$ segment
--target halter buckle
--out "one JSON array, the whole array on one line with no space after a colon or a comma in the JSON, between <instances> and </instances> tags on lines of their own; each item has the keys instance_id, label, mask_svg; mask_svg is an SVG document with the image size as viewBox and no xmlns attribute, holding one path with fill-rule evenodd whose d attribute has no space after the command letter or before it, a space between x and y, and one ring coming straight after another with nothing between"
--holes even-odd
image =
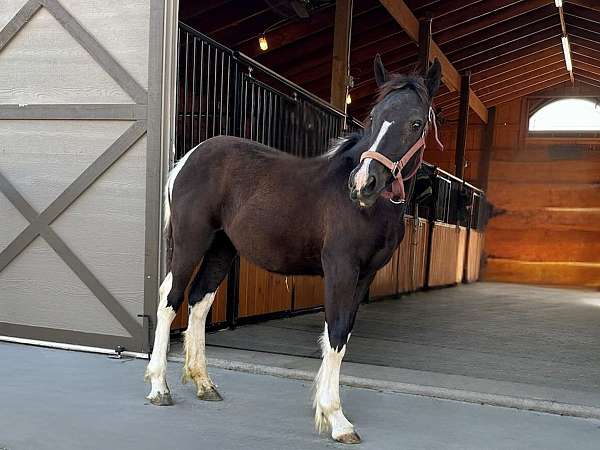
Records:
<instances>
[{"instance_id":1,"label":"halter buckle","mask_svg":"<svg viewBox=\"0 0 600 450\"><path fill-rule=\"evenodd\" d=\"M391 170L391 172L394 178L397 178L399 173L401 172L401 168L398 161L395 162L394 161Z\"/></svg>"}]
</instances>

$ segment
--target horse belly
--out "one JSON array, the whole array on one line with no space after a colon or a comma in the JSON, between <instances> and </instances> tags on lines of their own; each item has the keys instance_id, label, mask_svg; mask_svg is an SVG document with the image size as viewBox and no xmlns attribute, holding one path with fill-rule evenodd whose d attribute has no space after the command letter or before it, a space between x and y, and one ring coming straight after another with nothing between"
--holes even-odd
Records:
<instances>
[{"instance_id":1,"label":"horse belly","mask_svg":"<svg viewBox=\"0 0 600 450\"><path fill-rule=\"evenodd\" d=\"M266 270L277 273L289 275L322 275L321 252L321 247L315 240L308 238L300 233L286 228L280 228L275 225L256 227L249 222L225 230L240 254L258 266Z\"/></svg>"}]
</instances>

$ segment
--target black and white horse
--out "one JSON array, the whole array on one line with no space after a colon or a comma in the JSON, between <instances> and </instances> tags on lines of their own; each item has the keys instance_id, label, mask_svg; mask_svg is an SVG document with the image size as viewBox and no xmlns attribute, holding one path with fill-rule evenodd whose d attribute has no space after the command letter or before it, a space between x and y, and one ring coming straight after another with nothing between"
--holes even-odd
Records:
<instances>
[{"instance_id":1,"label":"black and white horse","mask_svg":"<svg viewBox=\"0 0 600 450\"><path fill-rule=\"evenodd\" d=\"M221 400L207 372L205 357L205 321L218 287L238 252L258 266L275 273L290 275L322 275L325 281L325 323L321 343L323 360L315 382L315 419L318 430L330 429L332 438L345 444L361 441L342 411L339 393L339 373L357 311L377 271L387 263L404 236L404 180L413 175L421 161L425 137L431 117L431 102L440 84L440 65L436 60L424 76L388 74L378 56L375 61L375 74L380 93L365 132L344 138L327 155L309 159L301 159L248 140L223 136L212 138L200 144L182 158L170 174L166 188L165 217L170 243L170 269L161 286L154 349L145 374L153 386L147 398L155 405L173 404L165 376L170 325L189 285L190 318L185 338L185 361L183 377L194 381L200 400Z\"/></svg>"}]
</instances>

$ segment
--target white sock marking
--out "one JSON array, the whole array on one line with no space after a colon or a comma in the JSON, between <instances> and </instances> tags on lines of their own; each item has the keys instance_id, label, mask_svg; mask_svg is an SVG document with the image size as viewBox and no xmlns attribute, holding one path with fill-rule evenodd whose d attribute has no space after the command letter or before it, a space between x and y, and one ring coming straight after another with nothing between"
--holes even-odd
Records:
<instances>
[{"instance_id":1,"label":"white sock marking","mask_svg":"<svg viewBox=\"0 0 600 450\"><path fill-rule=\"evenodd\" d=\"M354 176L356 190L360 190L366 186L369 175L369 168L372 158L365 158L362 163L361 166ZM377 151L380 143L384 136L387 132L389 128L394 122L384 121L380 129L376 139L368 150L369 151Z\"/></svg>"},{"instance_id":2,"label":"white sock marking","mask_svg":"<svg viewBox=\"0 0 600 450\"><path fill-rule=\"evenodd\" d=\"M166 379L167 352L169 343L170 327L173 320L176 314L174 310L171 306L167 306L167 297L172 287L173 277L171 271L165 278L159 290L159 295L160 299L157 311L157 323L153 350L151 358L146 370L146 378L150 380L152 386L150 394L146 397L149 399L155 398L160 394L164 394L169 392Z\"/></svg>"},{"instance_id":3,"label":"white sock marking","mask_svg":"<svg viewBox=\"0 0 600 450\"><path fill-rule=\"evenodd\" d=\"M332 438L336 439L345 434L353 433L354 429L353 425L347 420L342 411L339 393L339 378L341 365L346 349L345 344L339 352L331 347L328 336L328 327L326 322L325 324L324 331L320 341L323 359L321 366L315 380L315 394L313 404L315 411L315 426L320 433L330 427Z\"/></svg>"},{"instance_id":4,"label":"white sock marking","mask_svg":"<svg viewBox=\"0 0 600 450\"><path fill-rule=\"evenodd\" d=\"M205 295L203 299L192 307L189 318L188 328L185 333L185 360L183 376L184 380L192 379L195 382L198 389L198 394L202 394L205 389L210 389L213 385L207 372L205 354L205 329L207 316L215 297L216 291Z\"/></svg>"}]
</instances>

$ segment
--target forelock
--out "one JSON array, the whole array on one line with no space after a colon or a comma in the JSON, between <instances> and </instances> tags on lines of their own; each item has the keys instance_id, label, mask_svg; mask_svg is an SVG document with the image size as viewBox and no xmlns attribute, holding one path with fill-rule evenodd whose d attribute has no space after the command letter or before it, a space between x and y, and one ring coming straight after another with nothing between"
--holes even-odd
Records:
<instances>
[{"instance_id":1,"label":"forelock","mask_svg":"<svg viewBox=\"0 0 600 450\"><path fill-rule=\"evenodd\" d=\"M390 80L385 83L380 87L376 101L378 103L382 101L387 95L395 91L405 89L411 89L415 91L424 104L429 104L430 102L429 94L423 78L421 76L411 75L391 74Z\"/></svg>"}]
</instances>

